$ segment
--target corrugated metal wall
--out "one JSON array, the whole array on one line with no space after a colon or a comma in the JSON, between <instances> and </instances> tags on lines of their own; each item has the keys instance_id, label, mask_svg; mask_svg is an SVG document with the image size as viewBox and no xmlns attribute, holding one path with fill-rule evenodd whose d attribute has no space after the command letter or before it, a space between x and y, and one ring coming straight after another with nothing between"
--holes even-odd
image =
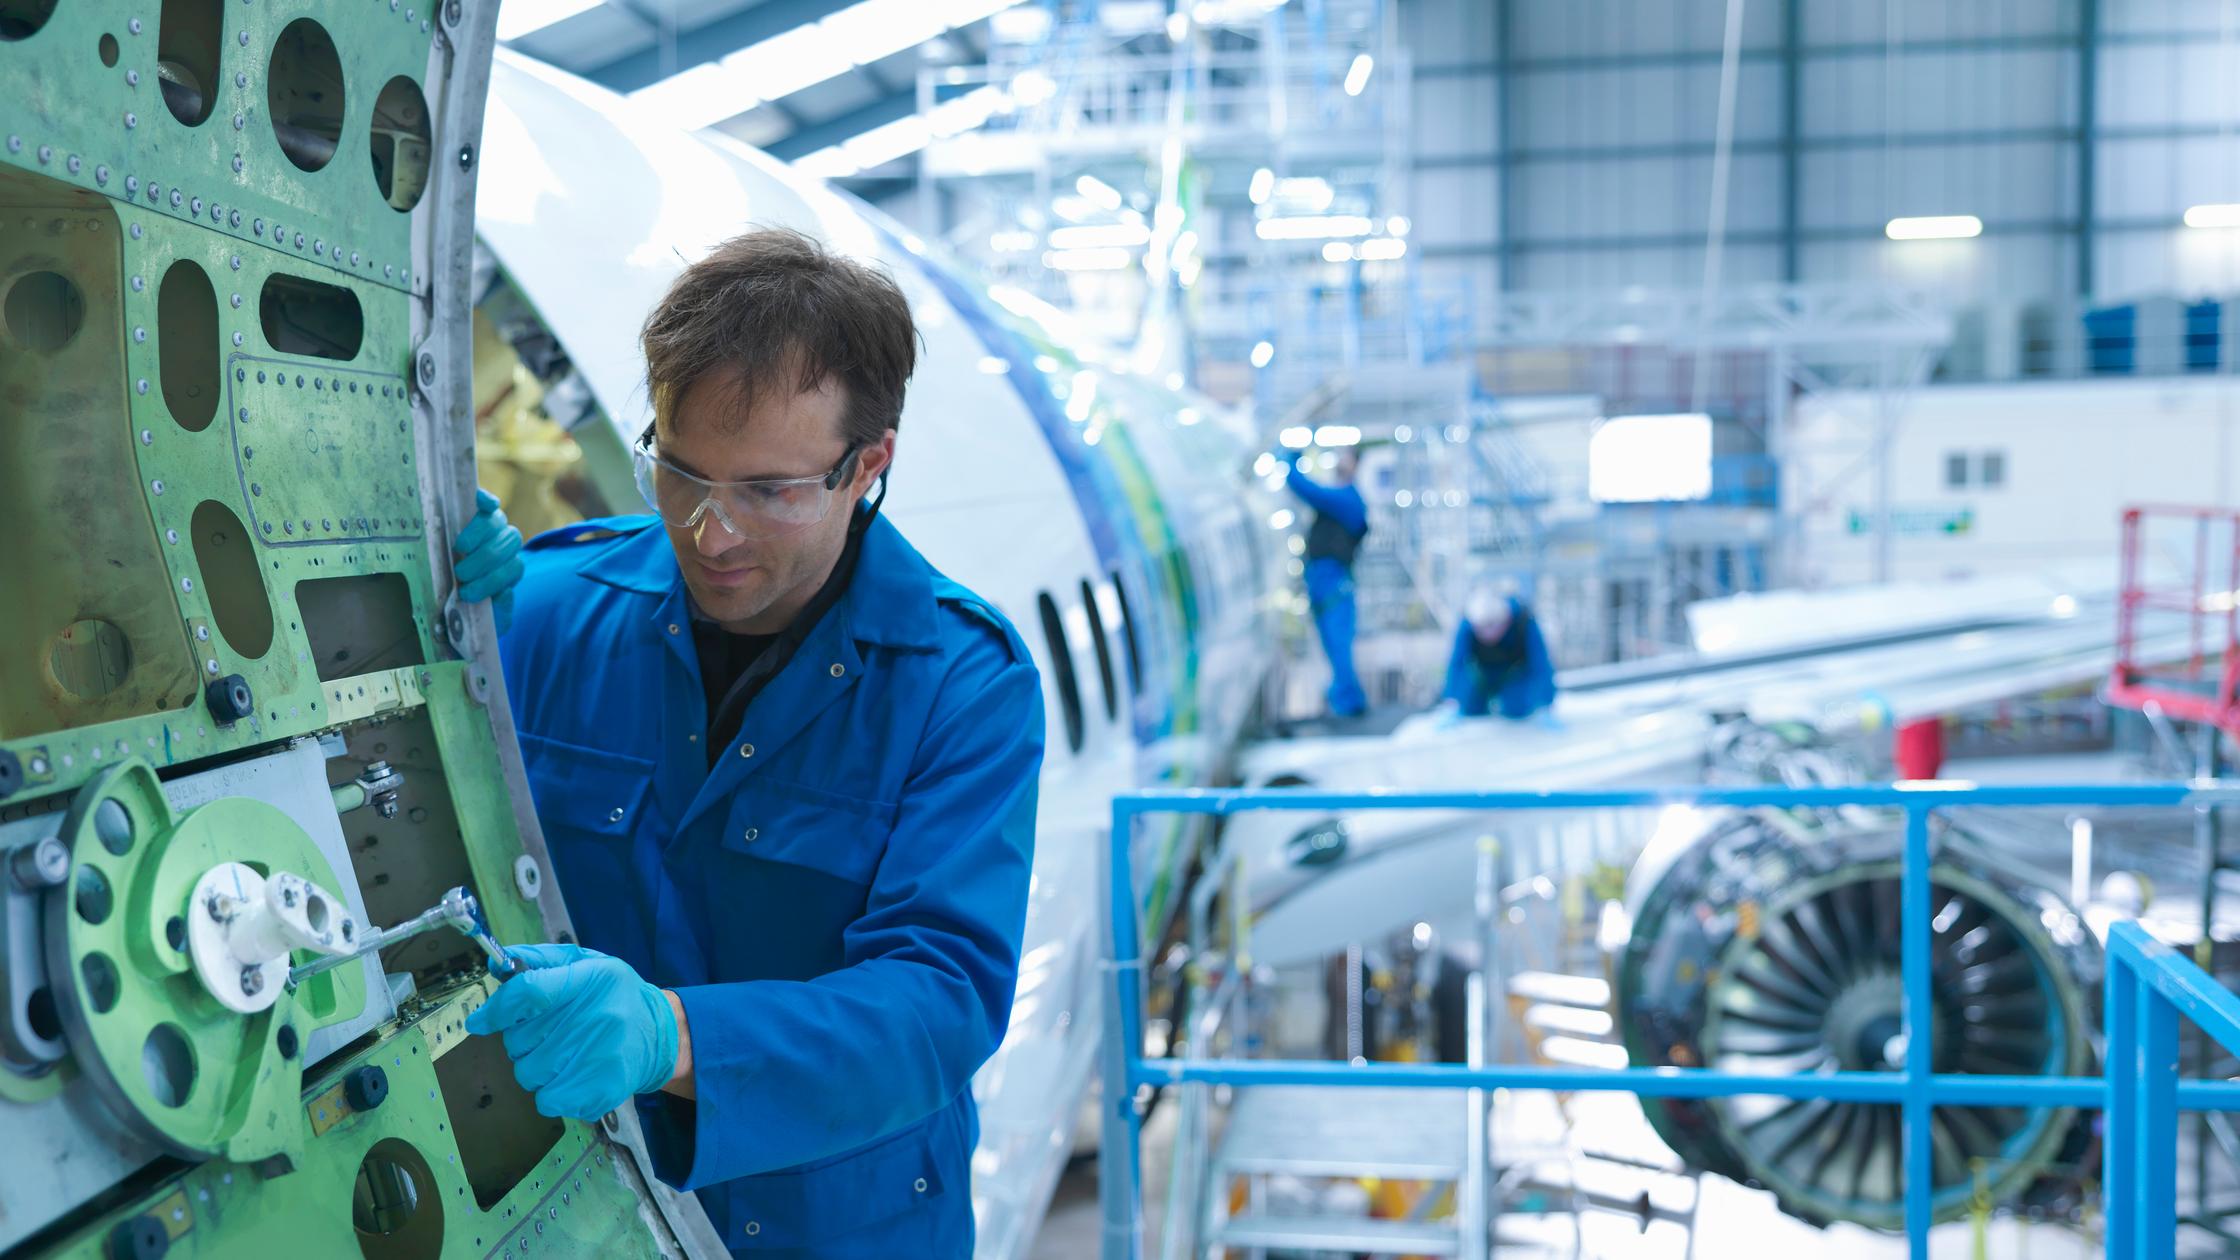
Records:
<instances>
[{"instance_id":1,"label":"corrugated metal wall","mask_svg":"<svg viewBox=\"0 0 2240 1260\"><path fill-rule=\"evenodd\" d=\"M2184 229L2180 217L2190 204L2240 201L2240 0L1748 0L1725 265L1728 282L1927 283L1962 303L2092 294L2103 298L2240 291L2240 232ZM1415 62L1415 241L1427 279L1465 278L1478 292L1698 284L1702 275L1725 0L1399 0L1402 33ZM1882 230L1890 217L1973 213L1985 222L1984 236L1970 241L1888 242Z\"/></svg>"}]
</instances>

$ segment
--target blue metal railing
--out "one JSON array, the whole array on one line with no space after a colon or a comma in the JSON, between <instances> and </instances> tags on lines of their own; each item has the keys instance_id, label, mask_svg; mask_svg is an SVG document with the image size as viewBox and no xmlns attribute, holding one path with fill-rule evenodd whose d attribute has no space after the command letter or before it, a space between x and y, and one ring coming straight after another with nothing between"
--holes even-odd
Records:
<instances>
[{"instance_id":1,"label":"blue metal railing","mask_svg":"<svg viewBox=\"0 0 2240 1260\"><path fill-rule=\"evenodd\" d=\"M2230 1048L2240 1048L2240 1001L2133 924L2116 924L2108 943L2105 1076L2097 1077L1937 1074L1931 1066L1932 1037L1911 1035L1917 1014L1931 1009L1931 815L1957 807L2195 808L2240 805L2240 786L2171 784L1982 787L1953 781L1836 788L1680 788L1558 792L1155 791L1115 796L1109 845L1100 1189L1104 1223L1103 1260L1139 1260L1142 1229L1138 1088L1182 1084L1614 1091L1659 1097L1769 1096L1900 1105L1902 1110L1904 1222L1911 1257L1925 1260L1934 1211L1930 1111L1939 1105L2106 1108L2105 1197L2109 1257L2156 1260L2173 1254L2175 1230L2175 1117L2178 1110L2240 1111L2240 1083L2176 1078L2178 1009ZM1906 1031L1904 1071L1769 1077L1686 1068L1577 1069L1537 1066L1261 1061L1145 1058L1143 963L1129 846L1136 818L1159 814L1228 815L1257 810L1333 812L1410 809L1536 812L1671 806L1750 808L1880 807L1902 811L1905 828L1900 884L1901 966Z\"/></svg>"},{"instance_id":2,"label":"blue metal railing","mask_svg":"<svg viewBox=\"0 0 2240 1260\"><path fill-rule=\"evenodd\" d=\"M2181 1108L2184 1082L2178 1080L2178 1018L2181 1014L2228 1050L2240 1050L2240 1000L2200 968L2133 923L2112 924L2107 942L2105 1095L2107 1107L2104 1151L2107 1234L2104 1254L2112 1260L2134 1260L2172 1255L2175 1243L2176 1112Z\"/></svg>"}]
</instances>

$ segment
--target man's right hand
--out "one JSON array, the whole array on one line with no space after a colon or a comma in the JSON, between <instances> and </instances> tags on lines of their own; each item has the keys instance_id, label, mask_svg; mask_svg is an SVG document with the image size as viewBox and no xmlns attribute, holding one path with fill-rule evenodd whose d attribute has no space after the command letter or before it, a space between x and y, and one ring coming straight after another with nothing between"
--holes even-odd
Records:
<instances>
[{"instance_id":1,"label":"man's right hand","mask_svg":"<svg viewBox=\"0 0 2240 1260\"><path fill-rule=\"evenodd\" d=\"M511 621L512 591L525 572L520 555L524 540L521 531L507 520L497 497L478 487L476 497L478 511L453 544L454 574L460 601L492 600L498 627L502 633Z\"/></svg>"}]
</instances>

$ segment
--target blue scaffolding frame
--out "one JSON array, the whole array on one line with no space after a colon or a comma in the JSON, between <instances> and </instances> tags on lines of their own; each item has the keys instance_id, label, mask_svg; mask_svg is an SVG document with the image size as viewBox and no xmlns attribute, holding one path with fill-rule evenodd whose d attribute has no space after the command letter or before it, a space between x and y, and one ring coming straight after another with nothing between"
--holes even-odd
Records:
<instances>
[{"instance_id":1,"label":"blue scaffolding frame","mask_svg":"<svg viewBox=\"0 0 2240 1260\"><path fill-rule=\"evenodd\" d=\"M1330 792L1298 789L1149 791L1115 796L1108 847L1100 1179L1104 1260L1140 1260L1142 1236L1139 1087L1179 1085L1459 1088L1629 1092L1639 1096L1707 1098L1745 1095L1895 1104L1902 1109L1904 1218L1911 1257L1926 1260L1932 1213L1931 1109L1938 1105L2105 1108L2104 1194L2110 1258L2156 1260L2174 1253L2176 1113L2181 1110L2240 1111L2240 1082L2178 1080L2177 1015L2182 1012L2228 1048L2240 1049L2240 1000L2132 923L2115 924L2107 944L2106 1074L2092 1077L1934 1074L1930 1036L1911 1036L1915 1013L1931 1009L1931 816L1951 808L2085 807L2194 809L2240 805L2240 786L2183 784L1995 786L1929 781L1836 788L1678 788L1555 792ZM1682 1068L1574 1069L1538 1066L1262 1061L1144 1057L1144 962L1129 848L1136 819L1159 814L1227 815L1256 810L1339 812L1412 809L1505 812L1650 808L1674 805L1743 808L1874 807L1899 810L1905 822L1900 901L1902 983L1907 1036L1904 1070L1776 1078Z\"/></svg>"}]
</instances>

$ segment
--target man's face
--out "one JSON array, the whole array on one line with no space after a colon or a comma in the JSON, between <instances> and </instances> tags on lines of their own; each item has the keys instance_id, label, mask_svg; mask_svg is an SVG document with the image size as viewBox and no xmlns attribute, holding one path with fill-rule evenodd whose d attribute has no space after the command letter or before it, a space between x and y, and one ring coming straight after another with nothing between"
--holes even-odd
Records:
<instances>
[{"instance_id":1,"label":"man's face","mask_svg":"<svg viewBox=\"0 0 2240 1260\"><path fill-rule=\"evenodd\" d=\"M735 633L770 634L784 629L819 590L841 553L854 507L891 460L894 434L890 429L878 444L859 451L849 477L832 492L822 520L770 538L743 538L731 532L711 510L690 530L664 524L687 586L701 611ZM657 433L656 448L663 460L708 481L735 481L826 476L848 451L840 423L846 404L845 388L832 380L816 391L756 397L750 415L740 416L741 396L734 379L719 375L704 378L687 390Z\"/></svg>"},{"instance_id":2,"label":"man's face","mask_svg":"<svg viewBox=\"0 0 2240 1260\"><path fill-rule=\"evenodd\" d=\"M1349 484L1354 481L1358 468L1358 457L1355 451L1350 448L1341 448L1336 455L1334 466L1334 475L1341 484Z\"/></svg>"}]
</instances>

